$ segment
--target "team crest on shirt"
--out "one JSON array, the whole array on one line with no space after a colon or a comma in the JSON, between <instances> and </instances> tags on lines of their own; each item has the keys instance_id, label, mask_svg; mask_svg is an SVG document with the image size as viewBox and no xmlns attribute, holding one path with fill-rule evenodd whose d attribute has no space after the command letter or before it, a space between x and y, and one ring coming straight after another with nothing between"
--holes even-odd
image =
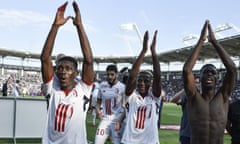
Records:
<instances>
[{"instance_id":1,"label":"team crest on shirt","mask_svg":"<svg viewBox=\"0 0 240 144\"><path fill-rule=\"evenodd\" d=\"M77 92L75 88L72 92L72 95L76 97L77 97Z\"/></svg>"}]
</instances>

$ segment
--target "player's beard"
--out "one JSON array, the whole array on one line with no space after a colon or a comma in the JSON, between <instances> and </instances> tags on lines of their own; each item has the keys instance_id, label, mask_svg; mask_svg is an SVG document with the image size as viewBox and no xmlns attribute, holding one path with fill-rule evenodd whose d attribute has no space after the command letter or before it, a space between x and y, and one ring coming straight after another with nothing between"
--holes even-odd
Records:
<instances>
[{"instance_id":1,"label":"player's beard","mask_svg":"<svg viewBox=\"0 0 240 144\"><path fill-rule=\"evenodd\" d=\"M116 77L112 80L108 80L108 82L110 85L114 85L116 83L117 79Z\"/></svg>"}]
</instances>

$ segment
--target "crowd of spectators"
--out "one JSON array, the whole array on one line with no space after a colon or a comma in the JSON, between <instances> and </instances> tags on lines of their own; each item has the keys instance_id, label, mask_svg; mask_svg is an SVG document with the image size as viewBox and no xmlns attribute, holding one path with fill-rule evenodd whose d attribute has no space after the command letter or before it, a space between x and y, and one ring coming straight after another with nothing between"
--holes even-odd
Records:
<instances>
[{"instance_id":1,"label":"crowd of spectators","mask_svg":"<svg viewBox=\"0 0 240 144\"><path fill-rule=\"evenodd\" d=\"M18 80L21 82L19 84L20 96L24 97L25 96L42 96L41 90L42 80L40 72L25 72L23 76L21 76L16 72L11 72L13 73L9 73L6 75L0 75L0 86L1 96L2 94L2 87L5 81L10 77L11 77L8 83L8 95L13 95L12 90L15 82ZM163 89L166 93L165 101L168 103L172 96L173 96L179 91L183 88L183 82L181 78L176 78L174 79L170 74L171 79L170 80L162 79L163 87ZM235 100L235 98L240 96L240 81L237 81L235 89L230 98L230 100ZM100 72L98 80L103 80L107 77L105 75ZM119 76L120 80L123 79L123 76Z\"/></svg>"},{"instance_id":2,"label":"crowd of spectators","mask_svg":"<svg viewBox=\"0 0 240 144\"><path fill-rule=\"evenodd\" d=\"M17 73L16 73L12 72L14 73L9 73L5 75L1 75L0 78L0 90L2 93L2 88L5 81L9 79L9 80L7 84L7 95L11 96L12 94L13 96L13 91L15 83L18 81L19 89L19 95L23 97L26 96L41 96L41 77L40 73L36 72L25 73L23 76L21 76Z\"/></svg>"}]
</instances>

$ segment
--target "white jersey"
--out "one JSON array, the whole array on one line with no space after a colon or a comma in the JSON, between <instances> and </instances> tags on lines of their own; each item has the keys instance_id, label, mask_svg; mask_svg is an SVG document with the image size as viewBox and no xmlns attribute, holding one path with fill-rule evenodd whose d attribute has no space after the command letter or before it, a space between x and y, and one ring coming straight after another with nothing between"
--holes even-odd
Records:
<instances>
[{"instance_id":1,"label":"white jersey","mask_svg":"<svg viewBox=\"0 0 240 144\"><path fill-rule=\"evenodd\" d=\"M157 125L159 108L160 100L159 98L152 96L154 95L150 92L147 94L149 95L144 98L142 98L140 94L136 91L134 91L131 95L127 97L126 104L126 124L124 132L122 139L122 143L127 144L134 144L132 143L141 144L159 144L158 128Z\"/></svg>"},{"instance_id":2,"label":"white jersey","mask_svg":"<svg viewBox=\"0 0 240 144\"><path fill-rule=\"evenodd\" d=\"M86 127L85 123L86 121L86 114L88 109L90 96L92 87L92 85L89 85L81 81L66 95L64 91L60 90L60 86L56 77L54 77L51 81L47 83L47 90L51 97L50 98L49 106L46 125L45 131L42 140L42 144L87 144L87 140Z\"/></svg>"},{"instance_id":3,"label":"white jersey","mask_svg":"<svg viewBox=\"0 0 240 144\"><path fill-rule=\"evenodd\" d=\"M102 119L105 120L103 119L111 120L115 121L119 119L121 115L124 111L122 104L122 100L124 96L125 92L125 85L119 81L115 84L112 86L106 81L105 81L100 84L100 89L98 97L99 98L102 100L102 107L103 115Z\"/></svg>"}]
</instances>

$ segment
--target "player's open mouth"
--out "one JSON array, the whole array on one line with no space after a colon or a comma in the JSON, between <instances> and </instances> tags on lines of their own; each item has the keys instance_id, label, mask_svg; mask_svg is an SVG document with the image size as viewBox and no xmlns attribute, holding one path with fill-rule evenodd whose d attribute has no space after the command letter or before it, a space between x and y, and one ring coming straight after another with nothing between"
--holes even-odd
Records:
<instances>
[{"instance_id":1,"label":"player's open mouth","mask_svg":"<svg viewBox=\"0 0 240 144\"><path fill-rule=\"evenodd\" d=\"M66 80L66 78L60 78L60 80L59 78L60 82L65 82Z\"/></svg>"},{"instance_id":2,"label":"player's open mouth","mask_svg":"<svg viewBox=\"0 0 240 144\"><path fill-rule=\"evenodd\" d=\"M210 78L209 77L206 81L206 83L212 83L214 81Z\"/></svg>"}]
</instances>

